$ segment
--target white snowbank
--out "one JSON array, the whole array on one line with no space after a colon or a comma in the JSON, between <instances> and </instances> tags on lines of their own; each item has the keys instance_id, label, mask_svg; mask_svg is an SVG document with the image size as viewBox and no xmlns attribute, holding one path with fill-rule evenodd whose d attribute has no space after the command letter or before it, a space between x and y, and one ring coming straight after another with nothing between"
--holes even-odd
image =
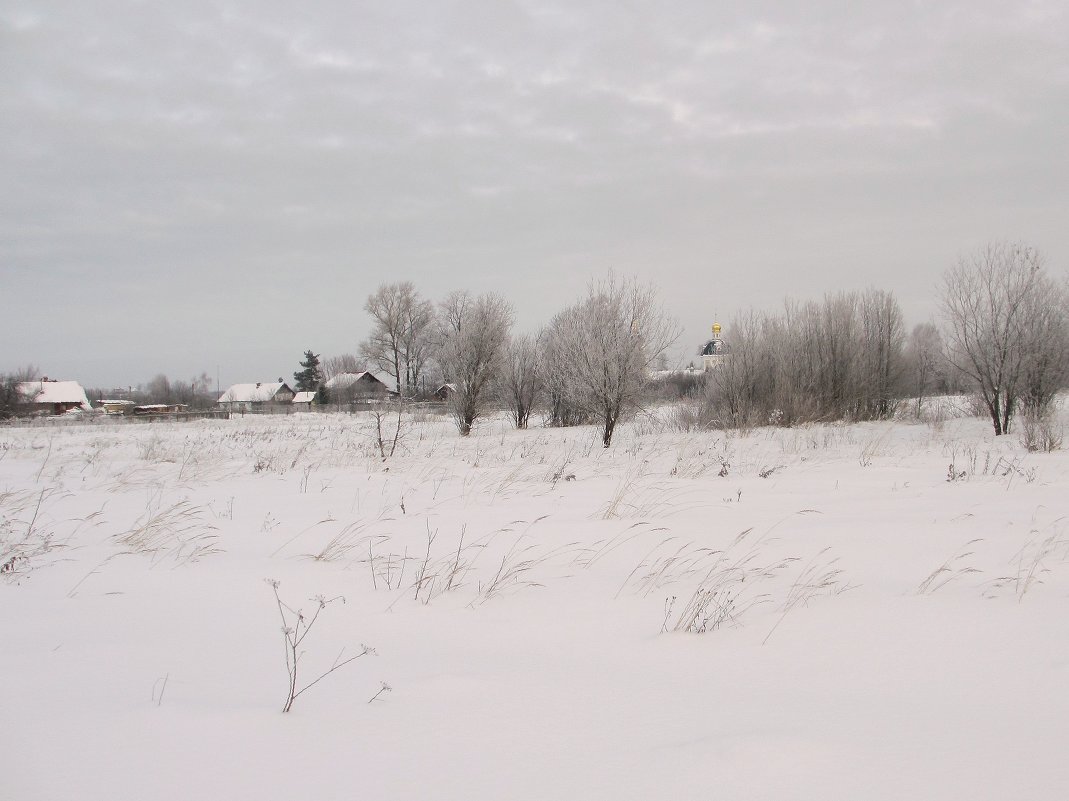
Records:
<instances>
[{"instance_id":1,"label":"white snowbank","mask_svg":"<svg viewBox=\"0 0 1069 801\"><path fill-rule=\"evenodd\" d=\"M547 799L1056 799L1069 785L1063 746L1069 736L1068 528L1063 512L1069 453L1027 454L1013 435L995 439L982 419L755 430L746 435L668 433L646 423L624 427L607 451L592 428L514 431L495 419L461 440L449 422L413 422L394 459L378 457L372 416L299 415L131 427L0 430L0 606L5 797L24 799ZM281 622L267 578L291 607L313 613L316 594L331 600L303 645L302 680L310 680L366 643L378 651L331 674L281 714L287 684ZM687 634L687 606L705 602Z\"/></svg>"}]
</instances>

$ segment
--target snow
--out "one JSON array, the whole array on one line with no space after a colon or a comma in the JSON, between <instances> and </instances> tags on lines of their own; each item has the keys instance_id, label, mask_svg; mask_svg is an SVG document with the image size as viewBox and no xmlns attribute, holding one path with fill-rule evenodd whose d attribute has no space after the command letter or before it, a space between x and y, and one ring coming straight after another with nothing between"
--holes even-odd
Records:
<instances>
[{"instance_id":1,"label":"snow","mask_svg":"<svg viewBox=\"0 0 1069 801\"><path fill-rule=\"evenodd\" d=\"M1063 748L1069 734L1069 628L1064 623L1069 582L1069 529L1064 514L1069 452L1027 453L1014 436L994 438L983 419L966 418L726 432L673 432L664 413L625 424L607 450L593 428L511 430L503 419L486 420L462 440L449 420L422 413L405 428L399 454L383 462L375 445L373 415L297 415L172 423L0 429L0 565L19 555L1 576L4 797L23 799L546 799L950 799L1063 798L1069 783ZM377 650L328 676L281 714L287 682L280 620L268 579L277 580L280 598L310 615L316 594L330 600L304 644L303 676L310 680L365 643ZM705 608L706 633L670 631L696 590L723 592Z\"/></svg>"},{"instance_id":2,"label":"snow","mask_svg":"<svg viewBox=\"0 0 1069 801\"><path fill-rule=\"evenodd\" d=\"M18 392L24 398L26 402L40 404L60 404L73 403L80 404L84 409L89 409L90 405L85 391L77 381L32 381L18 383Z\"/></svg>"},{"instance_id":3,"label":"snow","mask_svg":"<svg viewBox=\"0 0 1069 801\"><path fill-rule=\"evenodd\" d=\"M317 393L314 391L299 391L301 392L296 392L292 402L295 404L304 403L310 403L314 401Z\"/></svg>"}]
</instances>

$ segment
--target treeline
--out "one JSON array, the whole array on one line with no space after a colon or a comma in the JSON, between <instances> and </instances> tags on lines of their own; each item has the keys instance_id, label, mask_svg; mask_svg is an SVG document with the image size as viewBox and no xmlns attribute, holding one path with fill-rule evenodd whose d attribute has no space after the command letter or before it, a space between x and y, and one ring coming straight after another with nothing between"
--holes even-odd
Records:
<instances>
[{"instance_id":1,"label":"treeline","mask_svg":"<svg viewBox=\"0 0 1069 801\"><path fill-rule=\"evenodd\" d=\"M704 375L682 371L651 382L650 372L677 338L679 328L663 308L653 287L611 276L591 284L585 297L556 314L536 335L511 336L512 307L500 296L455 292L435 306L408 283L382 285L364 305L372 320L372 334L360 345L361 360L392 377L401 396L414 396L428 370L450 385L449 404L462 436L491 406L507 409L517 427L526 427L534 409L543 412L546 425L597 424L607 447L620 420L657 398L688 397L699 402L694 424L715 427L797 424L822 421L864 421L891 417L908 401L919 416L927 396L972 391L990 417L996 434L1008 433L1012 417L1023 410L1033 420L1049 416L1055 393L1069 385L1069 283L1048 276L1038 253L1027 245L994 243L962 259L944 274L939 290L942 327L928 321L908 329L895 295L882 289L829 293L822 300L786 301L779 312L746 311L731 320L724 338L725 354L716 367Z\"/></svg>"},{"instance_id":2,"label":"treeline","mask_svg":"<svg viewBox=\"0 0 1069 801\"><path fill-rule=\"evenodd\" d=\"M138 405L151 405L156 404L169 405L182 404L193 410L203 410L213 408L218 397L214 383L205 371L189 380L173 379L162 373L155 375L148 381L134 386L122 388L87 388L86 393L91 402L97 403L107 399L117 399L128 400Z\"/></svg>"},{"instance_id":3,"label":"treeline","mask_svg":"<svg viewBox=\"0 0 1069 801\"><path fill-rule=\"evenodd\" d=\"M608 446L618 423L643 402L650 367L677 340L679 328L662 307L654 287L611 275L590 284L585 297L558 313L538 335L512 336L513 308L503 297L492 293L474 295L465 291L453 292L437 304L428 301L408 282L381 285L364 305L372 321L372 331L360 347L360 358L344 357L342 361L360 362L390 376L399 398L418 397L425 389L428 372L445 384L447 403L461 435L469 434L475 422L493 408L507 408L516 426L525 429L535 408L546 407L550 425L599 424L604 445ZM323 360L323 381L340 366L333 359Z\"/></svg>"},{"instance_id":4,"label":"treeline","mask_svg":"<svg viewBox=\"0 0 1069 801\"><path fill-rule=\"evenodd\" d=\"M1056 393L1069 385L1069 282L1048 276L1039 253L1026 245L994 243L961 260L944 274L940 288L942 329L931 323L917 324L907 336L899 304L891 293L881 290L832 293L819 302L787 302L779 314L744 313L732 321L726 341L729 356L707 378L702 416L708 423L728 427L838 420L869 420L889 417L908 398L919 415L926 395L973 391L990 418L996 435L1008 433L1013 416L1022 411L1033 421L1048 418Z\"/></svg>"},{"instance_id":5,"label":"treeline","mask_svg":"<svg viewBox=\"0 0 1069 801\"><path fill-rule=\"evenodd\" d=\"M907 339L900 305L890 292L874 289L863 292L842 292L827 296L821 301L800 302L788 301L780 313L749 312L736 317L729 326L726 341L729 355L708 377L706 399L712 419L726 427L765 424L792 425L807 422L835 420L868 420L886 418L895 412L901 398L954 389L954 382L938 355L941 350L939 331L932 325L919 325Z\"/></svg>"},{"instance_id":6,"label":"treeline","mask_svg":"<svg viewBox=\"0 0 1069 801\"><path fill-rule=\"evenodd\" d=\"M364 303L372 326L358 353L322 359L309 349L294 376L297 389L319 391L333 375L369 369L388 376L400 401L427 396L441 386L461 436L491 409L506 409L517 427L524 428L537 410L552 427L595 423L607 448L620 421L655 399L690 398L694 425L726 428L842 420L859 421L887 418L909 401L918 416L928 395L972 391L998 434L1009 433L1012 418L1023 411L1032 422L1049 418L1056 393L1069 385L1069 282L1049 276L1036 249L1017 243L993 243L960 260L945 273L940 284L941 326L929 321L907 330L898 300L888 291L835 292L813 301L788 300L778 312L746 311L727 325L721 362L707 373L677 372L657 382L649 379L653 365L664 366L665 354L679 336L679 327L664 309L653 286L611 275L590 284L584 297L561 310L536 334L512 335L513 308L501 295L453 292L437 303L423 297L411 282L383 284ZM206 373L188 382L174 382L159 374L131 398L142 403L182 403L209 407L215 400ZM13 376L0 381L0 415L15 396Z\"/></svg>"}]
</instances>

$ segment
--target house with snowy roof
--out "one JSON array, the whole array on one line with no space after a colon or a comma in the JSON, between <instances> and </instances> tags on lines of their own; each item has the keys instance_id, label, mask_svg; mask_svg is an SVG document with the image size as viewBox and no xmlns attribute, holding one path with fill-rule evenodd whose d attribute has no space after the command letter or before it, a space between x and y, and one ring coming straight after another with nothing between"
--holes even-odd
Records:
<instances>
[{"instance_id":1,"label":"house with snowy roof","mask_svg":"<svg viewBox=\"0 0 1069 801\"><path fill-rule=\"evenodd\" d=\"M91 406L84 390L77 381L61 381L51 380L46 377L38 381L19 382L17 390L21 402L31 413L57 415L63 414L73 409L91 411Z\"/></svg>"},{"instance_id":2,"label":"house with snowy roof","mask_svg":"<svg viewBox=\"0 0 1069 801\"><path fill-rule=\"evenodd\" d=\"M276 382L263 382L235 384L228 388L220 397L217 402L220 407L229 411L252 411L291 404L295 395L294 391L281 379Z\"/></svg>"},{"instance_id":3,"label":"house with snowy roof","mask_svg":"<svg viewBox=\"0 0 1069 801\"><path fill-rule=\"evenodd\" d=\"M382 399L395 394L385 383L369 371L363 371L358 373L346 372L335 375L325 383L328 398L330 403L342 403Z\"/></svg>"},{"instance_id":4,"label":"house with snowy roof","mask_svg":"<svg viewBox=\"0 0 1069 801\"><path fill-rule=\"evenodd\" d=\"M318 392L314 391L297 391L294 396L291 402L294 409L298 411L311 411L311 407L319 402L317 401Z\"/></svg>"},{"instance_id":5,"label":"house with snowy roof","mask_svg":"<svg viewBox=\"0 0 1069 801\"><path fill-rule=\"evenodd\" d=\"M447 401L456 393L457 389L456 385L453 383L444 383L434 391L433 396L436 400L443 401Z\"/></svg>"}]
</instances>

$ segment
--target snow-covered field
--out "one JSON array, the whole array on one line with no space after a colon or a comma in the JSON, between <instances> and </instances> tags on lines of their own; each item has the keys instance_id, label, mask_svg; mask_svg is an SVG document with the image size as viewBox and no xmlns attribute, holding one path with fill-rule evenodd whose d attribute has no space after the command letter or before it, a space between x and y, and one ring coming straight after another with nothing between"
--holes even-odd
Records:
<instances>
[{"instance_id":1,"label":"snow-covered field","mask_svg":"<svg viewBox=\"0 0 1069 801\"><path fill-rule=\"evenodd\" d=\"M606 451L591 428L517 432L495 419L462 441L449 421L432 417L411 424L399 454L384 462L374 453L366 417L299 415L174 424L0 428L0 678L0 797L14 800L357 799L1061 799L1069 796L1069 452L1026 453L1016 435L995 439L982 419L758 429L743 434L679 433L645 417L623 428ZM329 674L282 713L288 688L282 620L270 579L284 603L310 617L327 600L301 647L297 689L367 645L375 650Z\"/></svg>"}]
</instances>

